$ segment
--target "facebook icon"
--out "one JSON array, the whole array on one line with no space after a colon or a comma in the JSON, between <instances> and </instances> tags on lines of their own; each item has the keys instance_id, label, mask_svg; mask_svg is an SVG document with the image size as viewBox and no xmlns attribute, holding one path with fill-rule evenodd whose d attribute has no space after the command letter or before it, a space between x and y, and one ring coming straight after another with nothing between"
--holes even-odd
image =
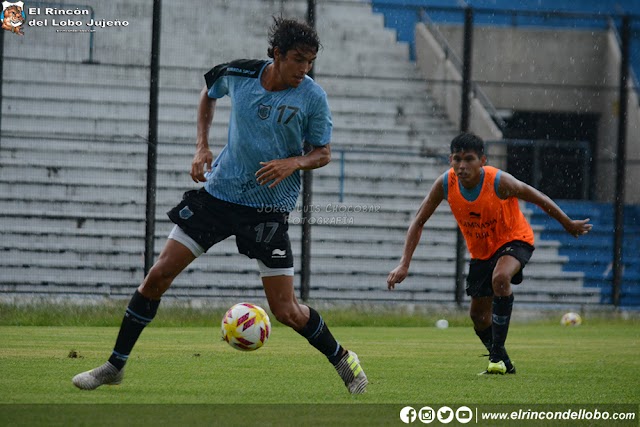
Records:
<instances>
[{"instance_id":1,"label":"facebook icon","mask_svg":"<svg viewBox=\"0 0 640 427\"><path fill-rule=\"evenodd\" d=\"M401 421L407 424L414 422L417 416L417 412L416 411L413 407L407 406L403 408L402 408L400 412L400 417Z\"/></svg>"}]
</instances>

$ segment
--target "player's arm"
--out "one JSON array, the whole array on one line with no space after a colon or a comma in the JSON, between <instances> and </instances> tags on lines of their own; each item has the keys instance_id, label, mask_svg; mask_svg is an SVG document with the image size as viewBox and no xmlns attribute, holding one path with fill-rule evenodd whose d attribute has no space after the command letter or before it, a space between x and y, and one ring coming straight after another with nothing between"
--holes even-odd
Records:
<instances>
[{"instance_id":1,"label":"player's arm","mask_svg":"<svg viewBox=\"0 0 640 427\"><path fill-rule=\"evenodd\" d=\"M269 189L274 187L297 170L313 170L324 166L330 162L331 158L331 151L330 144L314 147L309 152L304 155L281 159L277 159L266 162L259 162L262 166L255 174L259 184L264 185L270 182Z\"/></svg>"},{"instance_id":2,"label":"player's arm","mask_svg":"<svg viewBox=\"0 0 640 427\"><path fill-rule=\"evenodd\" d=\"M407 277L410 264L413 254L420 240L424 225L432 215L440 204L444 199L443 174L435 182L426 198L423 201L417 213L411 223L408 230L402 256L399 265L389 273L387 280L388 289L394 289L396 283L400 283Z\"/></svg>"},{"instance_id":3,"label":"player's arm","mask_svg":"<svg viewBox=\"0 0 640 427\"><path fill-rule=\"evenodd\" d=\"M204 174L205 170L211 171L213 159L213 155L209 147L209 134L212 122L216 104L216 99L208 97L208 89L206 85L201 91L197 114L197 128L196 151L192 162L190 175L194 182L206 182Z\"/></svg>"},{"instance_id":4,"label":"player's arm","mask_svg":"<svg viewBox=\"0 0 640 427\"><path fill-rule=\"evenodd\" d=\"M592 224L589 224L590 219L578 220L573 220L550 198L547 195L531 186L517 179L511 175L503 171L501 175L498 190L500 196L504 198L513 197L535 204L541 208L542 210L561 224L567 232L575 237L586 234L592 229Z\"/></svg>"}]
</instances>

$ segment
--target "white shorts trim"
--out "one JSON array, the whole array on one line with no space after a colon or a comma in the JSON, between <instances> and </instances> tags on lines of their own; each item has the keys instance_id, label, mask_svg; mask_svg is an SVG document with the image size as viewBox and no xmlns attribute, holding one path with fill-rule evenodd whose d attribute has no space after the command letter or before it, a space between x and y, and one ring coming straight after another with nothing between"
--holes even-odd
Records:
<instances>
[{"instance_id":1,"label":"white shorts trim","mask_svg":"<svg viewBox=\"0 0 640 427\"><path fill-rule=\"evenodd\" d=\"M267 266L261 261L258 259L256 259L260 272L260 277L265 277L282 276L280 275L289 276L294 276L294 267L284 268L271 268Z\"/></svg>"},{"instance_id":2,"label":"white shorts trim","mask_svg":"<svg viewBox=\"0 0 640 427\"><path fill-rule=\"evenodd\" d=\"M178 225L174 225L174 226L169 235L168 238L176 241L182 244L188 248L196 258L200 256L205 252L203 248L182 230Z\"/></svg>"}]
</instances>

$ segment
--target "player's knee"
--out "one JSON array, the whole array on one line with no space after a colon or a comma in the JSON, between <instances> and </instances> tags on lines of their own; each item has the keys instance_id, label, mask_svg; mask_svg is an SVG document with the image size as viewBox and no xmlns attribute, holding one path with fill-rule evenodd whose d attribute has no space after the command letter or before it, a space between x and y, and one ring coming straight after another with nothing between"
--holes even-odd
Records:
<instances>
[{"instance_id":1,"label":"player's knee","mask_svg":"<svg viewBox=\"0 0 640 427\"><path fill-rule=\"evenodd\" d=\"M291 311L283 307L275 308L271 307L271 310L277 320L281 323L287 326L292 326L294 321L294 317Z\"/></svg>"},{"instance_id":2,"label":"player's knee","mask_svg":"<svg viewBox=\"0 0 640 427\"><path fill-rule=\"evenodd\" d=\"M293 328L297 330L302 328L304 325L300 318L299 311L295 309L295 306L289 304L285 305L277 305L269 306L275 318L281 323L285 325Z\"/></svg>"},{"instance_id":3,"label":"player's knee","mask_svg":"<svg viewBox=\"0 0 640 427\"><path fill-rule=\"evenodd\" d=\"M160 264L156 264L151 269L141 285L140 290L145 296L157 298L163 295L165 291L169 288L176 276L174 272L165 268Z\"/></svg>"},{"instance_id":4,"label":"player's knee","mask_svg":"<svg viewBox=\"0 0 640 427\"><path fill-rule=\"evenodd\" d=\"M493 290L495 295L500 296L506 295L510 294L510 283L512 278L509 274L502 272L495 272L492 279L492 284Z\"/></svg>"}]
</instances>

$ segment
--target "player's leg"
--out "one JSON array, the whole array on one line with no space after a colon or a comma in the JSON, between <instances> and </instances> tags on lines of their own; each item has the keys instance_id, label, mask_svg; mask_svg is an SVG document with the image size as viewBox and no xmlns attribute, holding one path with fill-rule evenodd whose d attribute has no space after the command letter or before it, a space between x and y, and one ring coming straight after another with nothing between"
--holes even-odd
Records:
<instances>
[{"instance_id":1,"label":"player's leg","mask_svg":"<svg viewBox=\"0 0 640 427\"><path fill-rule=\"evenodd\" d=\"M492 344L492 334L491 321L493 292L491 280L494 264L493 260L482 260L472 259L469 266L469 270L466 281L466 294L471 297L470 309L469 313L474 326L474 331L489 352Z\"/></svg>"},{"instance_id":2,"label":"player's leg","mask_svg":"<svg viewBox=\"0 0 640 427\"><path fill-rule=\"evenodd\" d=\"M474 326L474 331L489 353L491 351L492 343L492 310L493 296L485 296L483 297L472 297L470 305L470 316Z\"/></svg>"},{"instance_id":3,"label":"player's leg","mask_svg":"<svg viewBox=\"0 0 640 427\"><path fill-rule=\"evenodd\" d=\"M505 345L509 329L514 297L511 288L511 280L522 268L521 262L517 259L508 255L502 255L497 261L492 276L492 286L494 295L492 303L492 345L490 351L490 362L487 371L490 373L505 373L511 371L516 372L506 352Z\"/></svg>"},{"instance_id":4,"label":"player's leg","mask_svg":"<svg viewBox=\"0 0 640 427\"><path fill-rule=\"evenodd\" d=\"M113 385L120 384L124 375L124 367L129 356L142 331L154 318L160 303L160 295L166 291L177 274L196 257L181 244L169 239L160 257L140 286L134 293L129 303L122 321L113 351L107 362L96 368L76 375L72 380L73 384L77 387L84 390L92 390L102 385Z\"/></svg>"},{"instance_id":5,"label":"player's leg","mask_svg":"<svg viewBox=\"0 0 640 427\"><path fill-rule=\"evenodd\" d=\"M266 213L241 209L236 217L235 234L239 252L257 260L266 296L271 310L278 321L292 328L306 339L315 348L325 355L335 367L351 393L355 394L364 392L367 384L367 379L361 367L356 354L343 348L335 339L319 313L312 308L299 304L296 298L293 284L294 277L293 258L288 231L288 214L281 212Z\"/></svg>"},{"instance_id":6,"label":"player's leg","mask_svg":"<svg viewBox=\"0 0 640 427\"><path fill-rule=\"evenodd\" d=\"M353 394L360 394L365 392L368 381L356 354L343 348L334 337L320 314L312 308L298 303L293 286L293 275L286 275L270 276L270 270L278 270L268 268L259 260L264 290L271 310L277 320L293 329L305 338L315 348L325 355L329 361L333 364L349 390Z\"/></svg>"},{"instance_id":7,"label":"player's leg","mask_svg":"<svg viewBox=\"0 0 640 427\"><path fill-rule=\"evenodd\" d=\"M495 296L492 284L492 280L496 263L500 257L496 254L495 258L488 260L472 260L470 264L466 290L467 294L471 296L470 315L474 325L474 331L490 354L493 346L493 303ZM502 362L495 365L490 364L491 369L487 369L479 375L491 373L515 373L515 368L511 362L503 346L502 350L503 354Z\"/></svg>"},{"instance_id":8,"label":"player's leg","mask_svg":"<svg viewBox=\"0 0 640 427\"><path fill-rule=\"evenodd\" d=\"M112 354L106 363L95 369L76 375L72 381L74 385L84 390L92 390L102 385L111 385L120 384L123 378L125 364L134 346L143 330L154 318L160 303L160 298L169 287L176 276L196 258L191 249L173 238L169 238L158 259L132 297L124 315ZM175 235L175 230L170 237Z\"/></svg>"},{"instance_id":9,"label":"player's leg","mask_svg":"<svg viewBox=\"0 0 640 427\"><path fill-rule=\"evenodd\" d=\"M109 360L117 369L122 369L132 349L145 326L149 324L155 317L162 296L171 285L173 281L196 257L190 249L182 243L172 238L167 240L166 244L158 259L134 294L125 313L113 353Z\"/></svg>"}]
</instances>

